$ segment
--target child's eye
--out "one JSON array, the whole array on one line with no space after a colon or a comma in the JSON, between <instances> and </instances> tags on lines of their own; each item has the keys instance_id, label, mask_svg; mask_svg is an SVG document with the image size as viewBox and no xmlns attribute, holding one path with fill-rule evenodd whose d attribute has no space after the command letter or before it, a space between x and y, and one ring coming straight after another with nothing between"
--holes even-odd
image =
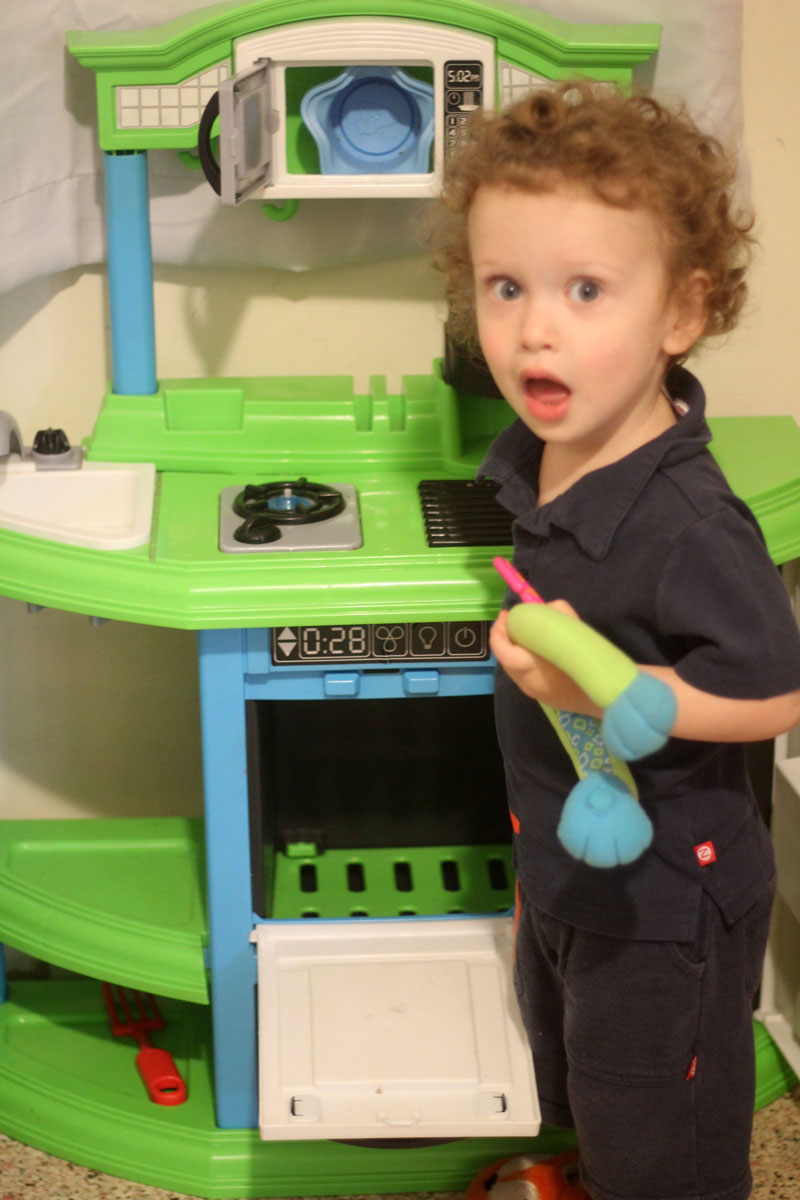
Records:
<instances>
[{"instance_id":1,"label":"child's eye","mask_svg":"<svg viewBox=\"0 0 800 1200\"><path fill-rule=\"evenodd\" d=\"M596 300L600 294L600 286L594 281L590 279L580 279L572 283L569 290L570 298L580 303L587 303Z\"/></svg>"},{"instance_id":2,"label":"child's eye","mask_svg":"<svg viewBox=\"0 0 800 1200\"><path fill-rule=\"evenodd\" d=\"M508 301L517 299L521 293L520 287L512 279L506 278L501 278L493 281L491 287L492 292L499 300Z\"/></svg>"}]
</instances>

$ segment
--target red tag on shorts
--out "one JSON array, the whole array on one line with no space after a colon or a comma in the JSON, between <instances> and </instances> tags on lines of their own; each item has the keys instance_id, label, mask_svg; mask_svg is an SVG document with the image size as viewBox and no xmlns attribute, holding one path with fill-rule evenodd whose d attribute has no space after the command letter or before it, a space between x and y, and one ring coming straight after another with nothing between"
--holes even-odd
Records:
<instances>
[{"instance_id":1,"label":"red tag on shorts","mask_svg":"<svg viewBox=\"0 0 800 1200\"><path fill-rule=\"evenodd\" d=\"M693 1057L686 1075L686 1080L689 1081L693 1080L695 1078L697 1067L697 1055L693 1056Z\"/></svg>"},{"instance_id":2,"label":"red tag on shorts","mask_svg":"<svg viewBox=\"0 0 800 1200\"><path fill-rule=\"evenodd\" d=\"M712 841L708 841L694 847L694 851L701 866L705 866L713 863L716 859L716 854Z\"/></svg>"}]
</instances>

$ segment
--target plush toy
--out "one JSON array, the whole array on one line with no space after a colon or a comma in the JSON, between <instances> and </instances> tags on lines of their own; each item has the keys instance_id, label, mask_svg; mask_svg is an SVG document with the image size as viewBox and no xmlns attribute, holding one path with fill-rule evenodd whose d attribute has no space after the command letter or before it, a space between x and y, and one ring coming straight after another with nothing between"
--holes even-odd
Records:
<instances>
[{"instance_id":1,"label":"plush toy","mask_svg":"<svg viewBox=\"0 0 800 1200\"><path fill-rule=\"evenodd\" d=\"M471 1183L466 1193L465 1200L590 1200L589 1195L578 1180L578 1151L567 1151L555 1157L544 1159L523 1155L496 1162L481 1171Z\"/></svg>"},{"instance_id":2,"label":"plush toy","mask_svg":"<svg viewBox=\"0 0 800 1200\"><path fill-rule=\"evenodd\" d=\"M508 632L511 639L551 662L573 678L604 713L601 723L591 717L541 705L573 762L579 781L566 798L557 833L560 841L571 855L596 867L612 867L634 861L649 846L653 834L651 822L639 803L636 785L626 763L659 750L670 735L677 711L673 690L662 681L639 669L627 655L582 621L545 605L527 582L504 558L496 558L493 565L524 602L513 607L508 614Z\"/></svg>"}]
</instances>

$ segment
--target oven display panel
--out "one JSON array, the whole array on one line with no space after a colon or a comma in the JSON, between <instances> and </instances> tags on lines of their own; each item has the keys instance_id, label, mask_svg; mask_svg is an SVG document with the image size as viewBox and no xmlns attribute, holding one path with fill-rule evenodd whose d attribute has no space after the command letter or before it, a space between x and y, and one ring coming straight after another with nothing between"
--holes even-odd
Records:
<instances>
[{"instance_id":1,"label":"oven display panel","mask_svg":"<svg viewBox=\"0 0 800 1200\"><path fill-rule=\"evenodd\" d=\"M485 660L489 658L488 638L490 621L364 624L360 625L324 625L288 626L271 629L271 654L274 664L369 662L436 660Z\"/></svg>"}]
</instances>

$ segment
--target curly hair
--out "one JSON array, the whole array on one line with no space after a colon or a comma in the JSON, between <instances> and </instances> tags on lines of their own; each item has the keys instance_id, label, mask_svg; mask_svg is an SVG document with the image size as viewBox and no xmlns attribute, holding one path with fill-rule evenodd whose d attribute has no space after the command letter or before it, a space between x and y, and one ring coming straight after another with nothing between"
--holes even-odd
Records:
<instances>
[{"instance_id":1,"label":"curly hair","mask_svg":"<svg viewBox=\"0 0 800 1200\"><path fill-rule=\"evenodd\" d=\"M467 145L446 164L442 191L432 214L430 232L434 266L444 273L448 306L448 329L454 340L473 350L477 347L472 268L467 227L470 207L479 186L496 186L543 194L563 185L579 187L609 205L649 210L663 229L668 283L674 287L694 269L706 271L710 280L704 337L733 330L746 298L745 274L753 241L753 218L734 211L735 161L717 139L700 131L684 108L673 111L649 96L624 96L611 87L580 79L536 89L500 114L477 111L471 121Z\"/></svg>"}]
</instances>

